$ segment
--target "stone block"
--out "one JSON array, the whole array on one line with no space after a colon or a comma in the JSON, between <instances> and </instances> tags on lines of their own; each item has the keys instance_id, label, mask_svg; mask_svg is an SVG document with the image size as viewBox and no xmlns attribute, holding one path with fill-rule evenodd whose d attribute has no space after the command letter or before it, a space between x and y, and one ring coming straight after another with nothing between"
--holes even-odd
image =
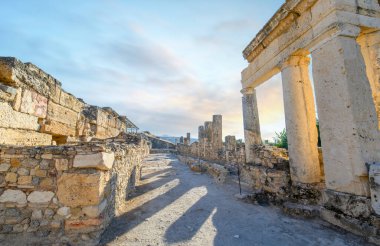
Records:
<instances>
[{"instance_id":1,"label":"stone block","mask_svg":"<svg viewBox=\"0 0 380 246\"><path fill-rule=\"evenodd\" d=\"M48 105L47 116L47 120L59 122L65 124L69 126L73 126L75 128L77 120L78 120L78 113L74 111L64 107L51 101L49 101Z\"/></svg>"},{"instance_id":2,"label":"stone block","mask_svg":"<svg viewBox=\"0 0 380 246\"><path fill-rule=\"evenodd\" d=\"M39 129L38 118L38 117L23 113L18 112L13 110L13 108L7 103L0 103L0 127L6 128L23 129L36 131Z\"/></svg>"},{"instance_id":3,"label":"stone block","mask_svg":"<svg viewBox=\"0 0 380 246\"><path fill-rule=\"evenodd\" d=\"M9 202L16 203L20 205L25 205L27 202L25 193L19 190L14 190L8 189L7 191L6 189L0 197L0 203L5 203Z\"/></svg>"},{"instance_id":4,"label":"stone block","mask_svg":"<svg viewBox=\"0 0 380 246\"><path fill-rule=\"evenodd\" d=\"M60 95L60 99L59 104L76 112L81 112L84 106L84 104L75 97L72 95L62 90Z\"/></svg>"},{"instance_id":5,"label":"stone block","mask_svg":"<svg viewBox=\"0 0 380 246\"><path fill-rule=\"evenodd\" d=\"M29 175L29 170L25 168L19 168L17 171L17 172L19 175L23 175L24 176Z\"/></svg>"},{"instance_id":6,"label":"stone block","mask_svg":"<svg viewBox=\"0 0 380 246\"><path fill-rule=\"evenodd\" d=\"M82 208L83 213L87 216L91 218L95 218L97 217L103 212L107 205L107 201L105 198L99 205L91 206L87 206Z\"/></svg>"},{"instance_id":7,"label":"stone block","mask_svg":"<svg viewBox=\"0 0 380 246\"><path fill-rule=\"evenodd\" d=\"M49 203L54 196L54 193L50 191L34 191L28 196L27 200L32 203L39 204L44 204Z\"/></svg>"},{"instance_id":8,"label":"stone block","mask_svg":"<svg viewBox=\"0 0 380 246\"><path fill-rule=\"evenodd\" d=\"M39 118L45 118L47 114L47 110L48 100L47 98L33 91L28 90L24 90L21 101L21 105L20 110L21 112L30 114L38 117Z\"/></svg>"},{"instance_id":9,"label":"stone block","mask_svg":"<svg viewBox=\"0 0 380 246\"><path fill-rule=\"evenodd\" d=\"M57 212L58 215L65 217L69 216L71 212L70 209L70 207L62 207L58 209Z\"/></svg>"},{"instance_id":10,"label":"stone block","mask_svg":"<svg viewBox=\"0 0 380 246\"><path fill-rule=\"evenodd\" d=\"M97 230L100 225L101 225L103 221L101 219L97 218L93 218L91 219L80 219L66 220L65 223L65 230L72 230L84 232L84 231L88 232Z\"/></svg>"},{"instance_id":11,"label":"stone block","mask_svg":"<svg viewBox=\"0 0 380 246\"><path fill-rule=\"evenodd\" d=\"M30 146L34 146L51 145L52 141L52 136L47 134L30 131L27 130L11 129L0 128L0 144L15 145Z\"/></svg>"},{"instance_id":12,"label":"stone block","mask_svg":"<svg viewBox=\"0 0 380 246\"><path fill-rule=\"evenodd\" d=\"M63 171L68 170L68 160L66 159L56 159L54 160L55 164L55 168L59 171Z\"/></svg>"},{"instance_id":13,"label":"stone block","mask_svg":"<svg viewBox=\"0 0 380 246\"><path fill-rule=\"evenodd\" d=\"M4 164L0 164L0 172L7 172L9 169L11 165L10 164L2 163Z\"/></svg>"},{"instance_id":14,"label":"stone block","mask_svg":"<svg viewBox=\"0 0 380 246\"><path fill-rule=\"evenodd\" d=\"M75 156L73 166L77 168L95 168L101 170L108 170L112 168L114 161L115 158L113 153L100 152L98 153L86 155L77 155Z\"/></svg>"},{"instance_id":15,"label":"stone block","mask_svg":"<svg viewBox=\"0 0 380 246\"><path fill-rule=\"evenodd\" d=\"M41 123L41 132L55 135L68 136L75 136L76 133L76 129L75 125L67 125L67 124L52 120L46 120Z\"/></svg>"},{"instance_id":16,"label":"stone block","mask_svg":"<svg viewBox=\"0 0 380 246\"><path fill-rule=\"evenodd\" d=\"M371 197L371 205L376 214L380 215L380 164L372 164L374 165L370 165L369 174L370 189Z\"/></svg>"},{"instance_id":17,"label":"stone block","mask_svg":"<svg viewBox=\"0 0 380 246\"><path fill-rule=\"evenodd\" d=\"M40 182L39 187L44 190L53 190L55 189L54 182L52 178L43 178Z\"/></svg>"},{"instance_id":18,"label":"stone block","mask_svg":"<svg viewBox=\"0 0 380 246\"><path fill-rule=\"evenodd\" d=\"M19 176L18 178L18 182L16 182L20 185L24 185L31 184L32 180L32 176Z\"/></svg>"},{"instance_id":19,"label":"stone block","mask_svg":"<svg viewBox=\"0 0 380 246\"><path fill-rule=\"evenodd\" d=\"M97 205L102 201L103 196L104 185L105 187L103 173L98 172L93 174L85 174L65 173L59 178L57 182L58 186L57 194L59 201L66 206L72 207Z\"/></svg>"},{"instance_id":20,"label":"stone block","mask_svg":"<svg viewBox=\"0 0 380 246\"><path fill-rule=\"evenodd\" d=\"M10 163L12 168L13 167L19 167L21 165L21 161L19 159L11 158Z\"/></svg>"},{"instance_id":21,"label":"stone block","mask_svg":"<svg viewBox=\"0 0 380 246\"><path fill-rule=\"evenodd\" d=\"M37 169L39 170L35 170L35 176L40 177L46 177L47 173L47 171L45 170L41 170Z\"/></svg>"},{"instance_id":22,"label":"stone block","mask_svg":"<svg viewBox=\"0 0 380 246\"><path fill-rule=\"evenodd\" d=\"M17 174L15 173L7 173L5 177L5 179L7 182L16 183L17 181Z\"/></svg>"},{"instance_id":23,"label":"stone block","mask_svg":"<svg viewBox=\"0 0 380 246\"><path fill-rule=\"evenodd\" d=\"M356 218L368 218L371 213L371 200L366 197L330 190L325 190L322 194L323 203L324 207L330 210L335 211L339 211L344 214Z\"/></svg>"}]
</instances>

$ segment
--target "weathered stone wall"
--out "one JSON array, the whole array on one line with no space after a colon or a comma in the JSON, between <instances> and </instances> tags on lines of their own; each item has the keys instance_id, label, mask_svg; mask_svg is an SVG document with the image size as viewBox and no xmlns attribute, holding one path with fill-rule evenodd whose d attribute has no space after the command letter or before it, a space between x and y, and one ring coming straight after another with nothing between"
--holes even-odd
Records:
<instances>
[{"instance_id":1,"label":"weathered stone wall","mask_svg":"<svg viewBox=\"0 0 380 246\"><path fill-rule=\"evenodd\" d=\"M15 58L9 57L0 57L0 144L21 145L35 146L38 145L50 145L53 143L62 144L73 141L86 141L94 137L101 139L113 137L126 130L126 124L125 119L109 108L101 108L89 105L63 90L60 82L31 63L23 63Z\"/></svg>"},{"instance_id":2,"label":"weathered stone wall","mask_svg":"<svg viewBox=\"0 0 380 246\"><path fill-rule=\"evenodd\" d=\"M149 153L148 146L144 140L140 141L137 136L133 136L128 139L124 137L75 145L32 147L21 147L1 146L0 154L0 238L18 245L29 243L50 243L65 242L76 245L81 244L94 245L112 217L123 209L128 193L132 191L135 184L139 179L142 159Z\"/></svg>"}]
</instances>

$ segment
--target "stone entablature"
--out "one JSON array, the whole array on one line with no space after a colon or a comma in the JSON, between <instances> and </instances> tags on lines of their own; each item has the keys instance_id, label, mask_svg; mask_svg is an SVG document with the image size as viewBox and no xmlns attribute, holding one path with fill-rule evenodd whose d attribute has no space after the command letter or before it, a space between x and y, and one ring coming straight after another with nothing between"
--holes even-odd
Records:
<instances>
[{"instance_id":1,"label":"stone entablature","mask_svg":"<svg viewBox=\"0 0 380 246\"><path fill-rule=\"evenodd\" d=\"M0 57L0 144L23 145L35 146L36 145L49 145L53 143L62 144L75 141L87 141L93 138L103 139L117 136L121 132L126 132L126 119L118 114L110 108L102 108L89 105L72 95L63 90L60 82L31 63L23 63L15 58L9 57Z\"/></svg>"},{"instance_id":2,"label":"stone entablature","mask_svg":"<svg viewBox=\"0 0 380 246\"><path fill-rule=\"evenodd\" d=\"M1 146L0 152L0 233L7 242L13 242L16 236L19 240L18 245L25 240L29 243L41 243L43 239L45 244L62 243L68 243L73 245L84 244L95 245L104 229L113 217L123 210L129 192L131 192L138 181L142 160L149 152L148 145L135 136L128 139L123 137L95 142L83 143L79 145L32 147L21 147Z\"/></svg>"}]
</instances>

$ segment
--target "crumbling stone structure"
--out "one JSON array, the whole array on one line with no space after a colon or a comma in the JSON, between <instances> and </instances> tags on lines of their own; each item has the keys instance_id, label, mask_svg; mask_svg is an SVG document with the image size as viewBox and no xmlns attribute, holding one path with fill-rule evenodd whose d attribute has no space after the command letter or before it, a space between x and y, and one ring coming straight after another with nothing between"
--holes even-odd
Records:
<instances>
[{"instance_id":1,"label":"crumbling stone structure","mask_svg":"<svg viewBox=\"0 0 380 246\"><path fill-rule=\"evenodd\" d=\"M322 218L354 233L367 236L374 242L379 243L379 181L380 149L379 116L379 68L380 7L378 1L306 0L288 0L275 14L244 50L243 54L249 65L242 73L242 84L244 123L247 163L254 163L256 158L255 144L261 143L260 130L255 88L280 72L282 77L286 125L289 147L290 167L290 175L292 187L305 187L310 191L322 191L321 214ZM311 56L312 62L312 70L320 128L324 167L323 171L318 160L317 137L314 100L308 69ZM323 172L326 176L323 183Z\"/></svg>"},{"instance_id":2,"label":"crumbling stone structure","mask_svg":"<svg viewBox=\"0 0 380 246\"><path fill-rule=\"evenodd\" d=\"M7 144L29 146L59 144L64 144L69 142L88 141L93 138L103 139L117 136L121 132L125 132L128 127L126 117L118 115L115 111L110 108L102 108L86 104L83 100L77 98L63 90L60 82L31 63L23 63L15 58L9 57L0 57L0 144Z\"/></svg>"},{"instance_id":3,"label":"crumbling stone structure","mask_svg":"<svg viewBox=\"0 0 380 246\"><path fill-rule=\"evenodd\" d=\"M93 245L98 242L101 234L112 218L122 210L129 193L134 189L134 185L139 180L142 160L149 152L149 147L146 141L137 134L127 134L128 122L126 117L120 116L110 108L101 108L88 105L63 90L60 82L30 63L25 64L14 58L0 58L0 232L2 239L15 245L67 243L73 245Z\"/></svg>"}]
</instances>

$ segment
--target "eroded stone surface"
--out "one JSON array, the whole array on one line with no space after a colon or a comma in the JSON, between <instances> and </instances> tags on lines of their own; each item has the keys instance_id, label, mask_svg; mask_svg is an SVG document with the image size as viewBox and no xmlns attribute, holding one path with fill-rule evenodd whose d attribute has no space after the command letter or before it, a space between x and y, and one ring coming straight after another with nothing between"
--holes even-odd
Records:
<instances>
[{"instance_id":1,"label":"eroded stone surface","mask_svg":"<svg viewBox=\"0 0 380 246\"><path fill-rule=\"evenodd\" d=\"M5 203L9 202L14 203L20 204L22 205L27 203L25 202L27 202L25 193L20 190L14 190L8 189L7 191L6 189L0 197L0 202Z\"/></svg>"},{"instance_id":2,"label":"eroded stone surface","mask_svg":"<svg viewBox=\"0 0 380 246\"><path fill-rule=\"evenodd\" d=\"M32 203L37 203L35 204L42 203L49 203L52 199L54 197L54 193L50 191L33 191L28 197L28 201Z\"/></svg>"},{"instance_id":3,"label":"eroded stone surface","mask_svg":"<svg viewBox=\"0 0 380 246\"><path fill-rule=\"evenodd\" d=\"M108 170L112 168L114 161L115 158L113 153L99 152L99 153L88 155L77 155L75 156L73 166L77 168L94 168L102 170Z\"/></svg>"}]
</instances>

